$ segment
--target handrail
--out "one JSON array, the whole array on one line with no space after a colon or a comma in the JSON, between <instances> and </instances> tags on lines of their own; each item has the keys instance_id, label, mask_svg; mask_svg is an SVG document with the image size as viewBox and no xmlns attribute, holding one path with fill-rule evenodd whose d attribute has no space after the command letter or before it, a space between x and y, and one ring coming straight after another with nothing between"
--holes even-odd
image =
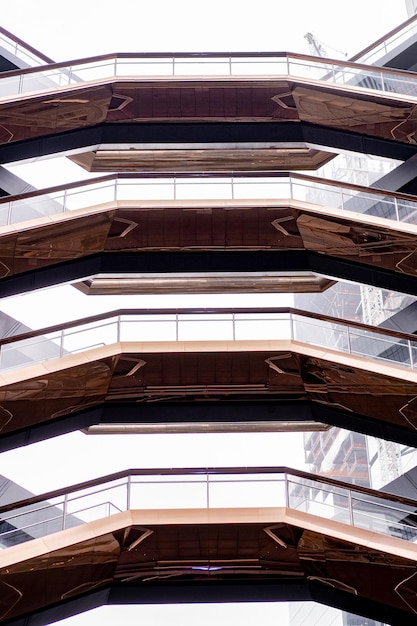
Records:
<instances>
[{"instance_id":1,"label":"handrail","mask_svg":"<svg viewBox=\"0 0 417 626\"><path fill-rule=\"evenodd\" d=\"M60 215L128 200L132 203L131 208L147 199L158 200L158 192L162 185L165 190L163 201L170 197L170 201L181 200L185 189L193 185L193 199L210 200L210 185L215 191L218 185L222 185L222 199L238 201L253 198L253 187L260 183L264 188L258 199L290 199L320 206L333 207L344 212L371 216L404 224L417 224L417 197L410 195L381 190L376 190L353 184L346 184L307 175L287 172L280 172L268 177L224 175L219 177L169 176L158 176L158 182L148 175L125 174L111 174L92 179L31 191L13 196L7 196L0 199L0 228L41 218ZM143 197L143 190L152 189L152 195ZM201 184L204 191L203 196L197 187ZM215 193L216 200L220 200L219 194ZM190 198L188 191L185 197Z\"/></svg>"},{"instance_id":2,"label":"handrail","mask_svg":"<svg viewBox=\"0 0 417 626\"><path fill-rule=\"evenodd\" d=\"M415 336L386 329L380 331L371 326L289 308L262 309L263 317L258 309L217 309L216 313L212 310L200 310L190 316L189 310L130 310L101 314L13 337L4 338L0 342L0 369L4 372L62 358L75 353L85 353L94 348L128 343L159 342L163 341L188 343L201 339L201 329L196 324L211 325L211 335L203 335L208 346L211 341L229 341L244 340L252 342L265 340L274 341L284 340L298 342L341 353L378 361L383 360L393 367L417 371L417 343Z\"/></svg>"},{"instance_id":3,"label":"handrail","mask_svg":"<svg viewBox=\"0 0 417 626\"><path fill-rule=\"evenodd\" d=\"M167 180L184 179L195 181L223 178L227 179L255 179L259 178L280 179L290 178L338 188L344 188L373 195L401 199L417 203L417 199L415 195L365 186L343 181L322 178L297 172L283 171L258 171L229 173L231 171L192 174L185 172L156 172L114 173L77 181L69 182L59 185L33 190L19 194L0 197L0 205L16 201L78 188L93 186L98 183L120 180L167 179Z\"/></svg>"},{"instance_id":4,"label":"handrail","mask_svg":"<svg viewBox=\"0 0 417 626\"><path fill-rule=\"evenodd\" d=\"M377 49L381 44L386 44L398 34L402 31L406 31L409 26L415 23L417 24L417 15L413 15L393 29L388 32L351 57L349 58L349 62L354 62L358 59L364 57L367 53Z\"/></svg>"},{"instance_id":5,"label":"handrail","mask_svg":"<svg viewBox=\"0 0 417 626\"><path fill-rule=\"evenodd\" d=\"M110 53L77 59L53 63L47 65L19 70L12 70L5 72L0 75L0 79L34 73L44 70L49 70L80 66L101 61L123 59L176 59L199 58L204 59L211 58L215 59L224 58L236 59L243 58L291 58L316 63L320 65L326 66L334 64L339 68L347 68L368 70L373 72L377 71L386 74L393 74L404 77L416 78L416 74L408 71L394 68L375 67L375 66L336 59L329 57L319 57L299 53L284 51L274 52L268 51L266 52L175 52L171 53L165 52L138 52L134 53L122 52ZM325 67L326 72L329 67Z\"/></svg>"},{"instance_id":6,"label":"handrail","mask_svg":"<svg viewBox=\"0 0 417 626\"><path fill-rule=\"evenodd\" d=\"M247 307L235 308L226 308L216 307L210 308L189 307L185 308L119 309L59 324L0 339L0 347L5 345L40 336L69 329L103 320L125 316L150 316L199 314L204 315L213 314L255 314L285 314L294 315L310 319L314 319L334 324L355 328L375 334L417 342L415 335L369 325L354 321L349 321L321 314L288 307L261 307L251 308Z\"/></svg>"},{"instance_id":7,"label":"handrail","mask_svg":"<svg viewBox=\"0 0 417 626\"><path fill-rule=\"evenodd\" d=\"M9 39L19 46L26 50L33 55L48 64L54 64L55 61L22 40L15 35L4 28L0 26L0 34L5 35Z\"/></svg>"},{"instance_id":8,"label":"handrail","mask_svg":"<svg viewBox=\"0 0 417 626\"><path fill-rule=\"evenodd\" d=\"M240 53L177 53L173 55L166 53L119 53L102 55L19 70L4 72L0 77L0 82L5 88L2 99L6 101L24 93L39 94L89 84L105 84L118 79L131 80L149 76L148 72L132 68L132 64L150 64L146 59L151 59L151 64L164 65L164 72L155 74L166 79L189 77L189 72L183 73L184 66L191 63L190 58L205 64L209 58L212 64L223 64L219 75L240 78L247 76L270 76L301 77L303 81L311 79L343 86L375 90L397 96L417 97L416 88L417 74L401 70L379 67L296 53L279 52L255 53ZM250 68L242 72L242 64L249 65L254 64L278 64L279 68L273 67L269 73ZM356 85L354 76L367 80L365 85ZM311 69L319 70L319 76L310 76ZM211 71L211 76L219 76L218 69ZM87 76L82 77L81 72L89 72ZM294 74L292 64L296 65ZM263 59L259 63L255 59ZM200 75L197 68L195 74Z\"/></svg>"},{"instance_id":9,"label":"handrail","mask_svg":"<svg viewBox=\"0 0 417 626\"><path fill-rule=\"evenodd\" d=\"M417 508L417 500L384 492L307 472L283 466L255 467L238 467L180 468L161 468L141 469L135 468L121 471L51 491L12 503L0 507L0 515L18 509L86 489L98 486L131 476L190 476L223 475L283 474L309 480L334 487L343 489L371 497L412 507Z\"/></svg>"}]
</instances>

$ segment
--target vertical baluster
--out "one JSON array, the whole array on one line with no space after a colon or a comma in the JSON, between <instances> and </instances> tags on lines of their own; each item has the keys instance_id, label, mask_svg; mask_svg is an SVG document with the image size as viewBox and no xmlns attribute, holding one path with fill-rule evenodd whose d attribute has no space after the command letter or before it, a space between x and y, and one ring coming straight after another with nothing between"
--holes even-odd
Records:
<instances>
[{"instance_id":1,"label":"vertical baluster","mask_svg":"<svg viewBox=\"0 0 417 626\"><path fill-rule=\"evenodd\" d=\"M349 518L349 522L353 527L354 525L353 507L352 504L352 495L350 489L348 492L348 500Z\"/></svg>"},{"instance_id":2,"label":"vertical baluster","mask_svg":"<svg viewBox=\"0 0 417 626\"><path fill-rule=\"evenodd\" d=\"M131 508L131 475L129 475L127 479L126 488L127 486L126 505L126 510L130 510Z\"/></svg>"},{"instance_id":3,"label":"vertical baluster","mask_svg":"<svg viewBox=\"0 0 417 626\"><path fill-rule=\"evenodd\" d=\"M400 221L399 211L398 202L397 198L394 198L394 204L396 219L398 221Z\"/></svg>"},{"instance_id":4,"label":"vertical baluster","mask_svg":"<svg viewBox=\"0 0 417 626\"><path fill-rule=\"evenodd\" d=\"M410 365L411 369L414 369L414 363L413 354L412 345L410 340L408 340L409 354L410 361Z\"/></svg>"},{"instance_id":5,"label":"vertical baluster","mask_svg":"<svg viewBox=\"0 0 417 626\"><path fill-rule=\"evenodd\" d=\"M62 530L65 530L66 528L66 522L68 506L68 494L65 494L64 498L63 507L63 513Z\"/></svg>"},{"instance_id":6,"label":"vertical baluster","mask_svg":"<svg viewBox=\"0 0 417 626\"><path fill-rule=\"evenodd\" d=\"M206 504L207 508L210 508L210 486L209 475L207 472L206 477Z\"/></svg>"},{"instance_id":7,"label":"vertical baluster","mask_svg":"<svg viewBox=\"0 0 417 626\"><path fill-rule=\"evenodd\" d=\"M290 508L290 502L289 489L289 485L288 476L286 472L284 475L284 480L285 500L285 506L286 508Z\"/></svg>"}]
</instances>

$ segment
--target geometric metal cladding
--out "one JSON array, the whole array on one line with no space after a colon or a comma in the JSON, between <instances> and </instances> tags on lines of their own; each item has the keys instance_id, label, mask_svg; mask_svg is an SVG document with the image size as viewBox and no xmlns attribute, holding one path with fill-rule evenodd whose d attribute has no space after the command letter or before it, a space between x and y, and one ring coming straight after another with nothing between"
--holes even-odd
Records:
<instances>
[{"instance_id":1,"label":"geometric metal cladding","mask_svg":"<svg viewBox=\"0 0 417 626\"><path fill-rule=\"evenodd\" d=\"M0 279L35 271L101 253L110 254L140 252L150 255L157 252L170 253L201 251L226 252L231 255L239 251L297 252L304 249L321 255L329 262L327 273L332 274L332 258L371 267L377 274L381 269L411 277L417 276L417 227L411 224L400 224L397 229L387 225L386 220L370 216L359 216L332 209L325 209L307 202L281 199L274 201L190 201L140 202L136 208L133 202L115 202L100 210L84 211L75 215L65 213L39 220L33 225L3 227L0 237ZM142 264L139 259L134 271L140 272Z\"/></svg>"},{"instance_id":2,"label":"geometric metal cladding","mask_svg":"<svg viewBox=\"0 0 417 626\"><path fill-rule=\"evenodd\" d=\"M182 515L175 511L165 519L159 510L153 519L139 511L131 511L4 551L0 557L0 621L5 624L30 624L38 619L37 612L106 589L123 599L128 588L133 589L136 600L144 592L163 599L183 588L194 600L204 587L223 585L244 600L259 587L299 584L330 602L379 619L399 620L403 625L415 623L417 586L415 545L401 546L401 540L383 538L359 529L336 528L335 522L286 509L266 513L259 509L259 519L247 518L245 510L237 521L223 511L207 520L207 512ZM207 150L212 123L255 124L263 133L265 121L279 128L318 127L320 139L330 129L346 137L352 132L362 139L382 140L385 146L400 144L415 149L417 112L412 75L382 71L377 95L361 77L361 66L358 73L343 86L289 76L278 78L198 78L108 79L96 84L86 83L0 103L0 139L6 148L16 143L16 156L47 149L32 140L51 142L56 134L58 151L61 138L79 130L110 130L120 141L106 142L74 139L73 148L91 150L73 158L91 170L122 167L145 171L254 170L259 162L262 169L288 169L288 158L297 154L291 146L242 146L244 153L223 145L217 153ZM391 425L414 436L417 429L417 375L411 370L291 340L280 341L202 342L117 343L4 373L0 380L0 437L99 406L135 401L139 406L157 402L215 403L300 401ZM218 230L213 216L226 223L224 207L211 207L210 228L203 228L198 212L191 213L195 230L187 243L169 222L176 210L178 223L184 218L181 207L159 207L158 224L166 226L164 235L137 222L137 208L113 206L102 212L2 235L2 265L5 278L96 254L159 250L181 251L190 246L211 252L219 245L224 250L307 250L329 259L341 259L415 279L415 227L392 229L377 221L315 210L313 206L290 201L274 207L233 207L235 224ZM201 159L185 163L184 155L202 146L164 146L147 141L125 140L129 125L154 124L163 129L180 122L193 132L197 122L204 122ZM298 167L313 167L330 158L329 153L300 147ZM167 561L177 567L169 581L158 572ZM411 95L394 93L399 83L409 84ZM256 238L251 217L261 226ZM225 563L234 565L225 577ZM32 74L17 71L8 77ZM248 230L241 229L248 217ZM383 82L390 75L394 83Z\"/></svg>"},{"instance_id":3,"label":"geometric metal cladding","mask_svg":"<svg viewBox=\"0 0 417 626\"><path fill-rule=\"evenodd\" d=\"M260 403L260 418L254 408L254 421L263 419L264 411L261 407L265 403L275 407L274 419L286 421L287 417L285 408L280 412L279 403L307 403L315 407L316 419L320 420L320 408L343 413L348 423L348 415L362 417L362 431L373 432L370 424L367 430L367 421L398 429L397 439L414 441L417 428L417 376L414 371L384 362L337 352L336 348L328 350L298 341L284 340L244 341L172 341L122 342L108 345L3 372L0 384L0 440L40 425L51 425L64 418L69 418L66 429L71 430L71 415L102 406L113 407L116 416L119 404L134 403L133 415L136 422L144 423L151 406L167 404L167 412L177 404L198 410L208 401L216 411L216 404ZM80 427L75 416L73 428ZM187 421L193 419L187 410Z\"/></svg>"},{"instance_id":4,"label":"geometric metal cladding","mask_svg":"<svg viewBox=\"0 0 417 626\"><path fill-rule=\"evenodd\" d=\"M290 508L261 508L133 510L120 513L9 548L0 554L0 622L9 625L37 623L43 611L58 605L56 616L64 617L68 604L72 613L84 610L82 597L100 590L110 592L101 596L101 601L128 601L138 603L154 601L204 601L206 590L211 588L222 600L279 599L321 592L325 602L351 608L371 617L380 618L383 609L387 620L394 616L406 625L415 623L417 582L415 575L416 546L411 542L382 535Z\"/></svg>"}]
</instances>

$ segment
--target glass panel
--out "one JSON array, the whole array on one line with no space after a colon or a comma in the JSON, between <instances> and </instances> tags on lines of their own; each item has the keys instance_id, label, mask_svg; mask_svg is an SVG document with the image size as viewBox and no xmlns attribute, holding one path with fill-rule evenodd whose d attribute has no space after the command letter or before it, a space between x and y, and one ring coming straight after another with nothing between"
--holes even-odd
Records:
<instances>
[{"instance_id":1,"label":"glass panel","mask_svg":"<svg viewBox=\"0 0 417 626\"><path fill-rule=\"evenodd\" d=\"M116 61L114 58L100 61L93 61L93 62L80 65L75 65L67 69L67 76L71 78L71 83L76 83L82 81L92 81L101 79L112 78L115 74ZM69 82L68 77L67 80Z\"/></svg>"},{"instance_id":2,"label":"glass panel","mask_svg":"<svg viewBox=\"0 0 417 626\"><path fill-rule=\"evenodd\" d=\"M8 96L13 96L20 93L20 88L21 76L15 76L7 78L1 78L1 82L0 99L7 99ZM9 138L12 139L12 134Z\"/></svg>"},{"instance_id":3,"label":"glass panel","mask_svg":"<svg viewBox=\"0 0 417 626\"><path fill-rule=\"evenodd\" d=\"M410 366L410 357L408 343L392 337L384 337L378 334L367 331L362 331L358 329L351 329L351 350L352 354L363 356L369 356L383 360L397 363L397 364Z\"/></svg>"},{"instance_id":4,"label":"glass panel","mask_svg":"<svg viewBox=\"0 0 417 626\"><path fill-rule=\"evenodd\" d=\"M231 182L217 181L187 183L182 181L176 183L176 198L180 200L185 199L194 199L199 198L204 199L208 198L213 199L228 199L233 197L232 192L232 187Z\"/></svg>"},{"instance_id":5,"label":"glass panel","mask_svg":"<svg viewBox=\"0 0 417 626\"><path fill-rule=\"evenodd\" d=\"M235 339L239 340L249 339L268 340L290 339L291 335L291 325L289 319L281 319L276 317L273 319L263 318L241 319L237 319L235 325Z\"/></svg>"},{"instance_id":6,"label":"glass panel","mask_svg":"<svg viewBox=\"0 0 417 626\"><path fill-rule=\"evenodd\" d=\"M352 494L352 501L354 525L359 527L364 528L380 533L386 534L409 541L417 541L417 516L414 509L406 508L396 505L389 506L389 503L371 497L359 494Z\"/></svg>"},{"instance_id":7,"label":"glass panel","mask_svg":"<svg viewBox=\"0 0 417 626\"><path fill-rule=\"evenodd\" d=\"M233 340L233 325L231 320L212 319L207 321L201 320L181 320L178 329L178 341L200 341L223 340Z\"/></svg>"},{"instance_id":8,"label":"glass panel","mask_svg":"<svg viewBox=\"0 0 417 626\"><path fill-rule=\"evenodd\" d=\"M172 58L159 58L127 59L117 58L117 76L171 76L174 74Z\"/></svg>"},{"instance_id":9,"label":"glass panel","mask_svg":"<svg viewBox=\"0 0 417 626\"><path fill-rule=\"evenodd\" d=\"M110 181L76 189L68 190L66 198L66 210L71 211L113 201L115 198L115 181Z\"/></svg>"},{"instance_id":10,"label":"glass panel","mask_svg":"<svg viewBox=\"0 0 417 626\"><path fill-rule=\"evenodd\" d=\"M176 323L175 319L167 319L166 317L149 319L144 319L139 317L131 319L124 317L121 326L120 341L142 342L143 341L176 341Z\"/></svg>"},{"instance_id":11,"label":"glass panel","mask_svg":"<svg viewBox=\"0 0 417 626\"><path fill-rule=\"evenodd\" d=\"M199 58L191 58L175 59L175 75L180 76L191 75L195 76L214 75L230 75L230 65L228 57L222 58L205 58L201 57Z\"/></svg>"},{"instance_id":12,"label":"glass panel","mask_svg":"<svg viewBox=\"0 0 417 626\"><path fill-rule=\"evenodd\" d=\"M171 509L194 508L207 508L207 485L205 476L172 476L140 477L136 476L132 477L131 492L131 509Z\"/></svg>"},{"instance_id":13,"label":"glass panel","mask_svg":"<svg viewBox=\"0 0 417 626\"><path fill-rule=\"evenodd\" d=\"M113 317L110 321L96 322L73 329L69 329L64 332L64 338L63 343L65 352L72 353L85 350L92 349L117 342L118 338L117 329L117 322Z\"/></svg>"},{"instance_id":14,"label":"glass panel","mask_svg":"<svg viewBox=\"0 0 417 626\"><path fill-rule=\"evenodd\" d=\"M127 479L120 479L119 481L108 483L101 486L97 486L88 493L79 492L68 495L66 527L70 527L76 519L77 523L87 522L126 510L127 506Z\"/></svg>"},{"instance_id":15,"label":"glass panel","mask_svg":"<svg viewBox=\"0 0 417 626\"><path fill-rule=\"evenodd\" d=\"M25 366L29 364L59 357L61 354L60 342L61 344L61 333L57 332L41 336L37 336L32 338L14 342L10 344L6 344L1 347L0 357L1 369L10 369Z\"/></svg>"},{"instance_id":16,"label":"glass panel","mask_svg":"<svg viewBox=\"0 0 417 626\"><path fill-rule=\"evenodd\" d=\"M332 485L322 485L309 479L295 477L288 475L289 503L290 507L315 515L338 521L344 523L350 523L349 502L349 498L348 491Z\"/></svg>"},{"instance_id":17,"label":"glass panel","mask_svg":"<svg viewBox=\"0 0 417 626\"><path fill-rule=\"evenodd\" d=\"M5 226L10 223L9 213L11 212L11 208L12 204L11 202L7 202L3 203L0 203L0 227Z\"/></svg>"},{"instance_id":18,"label":"glass panel","mask_svg":"<svg viewBox=\"0 0 417 626\"><path fill-rule=\"evenodd\" d=\"M280 507L285 506L285 489L284 478L282 474L273 474L261 475L252 474L250 475L230 475L210 476L209 487L209 502L210 508L261 507Z\"/></svg>"},{"instance_id":19,"label":"glass panel","mask_svg":"<svg viewBox=\"0 0 417 626\"><path fill-rule=\"evenodd\" d=\"M402 200L404 199L399 199L397 203L398 207L398 212L400 221L413 224L417 224L417 202Z\"/></svg>"},{"instance_id":20,"label":"glass panel","mask_svg":"<svg viewBox=\"0 0 417 626\"><path fill-rule=\"evenodd\" d=\"M287 64L286 57L279 58L269 57L241 57L232 59L232 75L283 75L287 74Z\"/></svg>"},{"instance_id":21,"label":"glass panel","mask_svg":"<svg viewBox=\"0 0 417 626\"><path fill-rule=\"evenodd\" d=\"M263 199L286 198L291 198L291 194L289 181L286 177L277 181L272 180L266 181L261 179L247 180L235 179L234 184L233 197L236 199Z\"/></svg>"},{"instance_id":22,"label":"glass panel","mask_svg":"<svg viewBox=\"0 0 417 626\"><path fill-rule=\"evenodd\" d=\"M167 199L175 199L174 180L172 179L159 179L155 181L145 179L142 181L118 180L117 185L117 200Z\"/></svg>"},{"instance_id":23,"label":"glass panel","mask_svg":"<svg viewBox=\"0 0 417 626\"><path fill-rule=\"evenodd\" d=\"M15 201L11 203L11 214L10 223L16 223L43 217L54 214L58 214L63 211L64 199L64 192L58 192L54 194L37 196L21 200Z\"/></svg>"}]
</instances>

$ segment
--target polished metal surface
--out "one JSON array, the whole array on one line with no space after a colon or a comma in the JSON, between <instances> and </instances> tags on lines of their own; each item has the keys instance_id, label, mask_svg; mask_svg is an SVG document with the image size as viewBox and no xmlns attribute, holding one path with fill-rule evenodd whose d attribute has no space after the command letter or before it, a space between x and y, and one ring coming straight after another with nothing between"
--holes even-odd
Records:
<instances>
[{"instance_id":1,"label":"polished metal surface","mask_svg":"<svg viewBox=\"0 0 417 626\"><path fill-rule=\"evenodd\" d=\"M312 421L311 422L307 421L277 421L233 422L220 422L222 423L208 422L204 423L198 422L176 422L157 424L152 423L120 424L99 424L90 426L82 431L88 435L159 434L194 433L232 433L236 432L240 433L263 432L304 432L326 431L331 428L328 424Z\"/></svg>"},{"instance_id":2,"label":"polished metal surface","mask_svg":"<svg viewBox=\"0 0 417 626\"><path fill-rule=\"evenodd\" d=\"M276 586L296 579L328 586L343 594L358 596L404 612L406 616L414 616L417 610L415 595L417 581L413 575L417 553L415 544L417 502L293 470L278 468L226 468L167 470L130 470L2 507L0 515L6 528L2 528L0 538L4 547L0 554L0 621L6 621L112 584L135 585L138 592L165 583L213 585L222 580L235 584L273 581ZM47 528L51 515L56 516L60 509L63 531ZM171 505L174 489L176 506ZM39 519L33 523L35 513Z\"/></svg>"},{"instance_id":3,"label":"polished metal surface","mask_svg":"<svg viewBox=\"0 0 417 626\"><path fill-rule=\"evenodd\" d=\"M278 144L268 148L256 145L246 148L238 144L226 143L217 149L202 145L197 148L190 146L183 149L175 147L156 146L151 150L144 146L140 148L123 146L117 149L103 148L91 152L87 151L70 157L72 161L90 172L99 172L103 173L116 171L127 172L164 172L168 174L173 172L196 173L209 172L215 174L219 172L228 171L240 172L292 170L317 170L336 156L330 151L313 149L306 144L300 148L295 148Z\"/></svg>"},{"instance_id":4,"label":"polished metal surface","mask_svg":"<svg viewBox=\"0 0 417 626\"><path fill-rule=\"evenodd\" d=\"M1 140L8 143L104 124L202 122L307 122L330 128L411 144L416 143L415 130L417 82L413 73L286 53L276 54L229 55L220 53L211 55L110 55L67 65L63 63L17 72L7 72L0 79L3 97L0 102ZM118 145L109 149L101 143L94 151L75 159L91 171L125 170L146 171L201 171L305 168L317 166L333 156L306 145L302 149L276 146L242 148L237 144L216 148L207 138L198 149L188 145L186 152L177 144L152 146L149 142L136 149L136 144L119 138Z\"/></svg>"},{"instance_id":5,"label":"polished metal surface","mask_svg":"<svg viewBox=\"0 0 417 626\"><path fill-rule=\"evenodd\" d=\"M319 407L331 407L385 424L400 427L405 434L417 431L417 345L414 336L341 321L323 316L285 309L263 311L198 311L193 312L141 311L106 314L1 341L0 432L5 435L106 403L136 401L138 405L159 402L185 402L192 407L202 401L219 402L245 401L276 402L280 400L307 401ZM279 417L285 422L287 418L284 411ZM30 400L31 412L26 411Z\"/></svg>"},{"instance_id":6,"label":"polished metal surface","mask_svg":"<svg viewBox=\"0 0 417 626\"><path fill-rule=\"evenodd\" d=\"M1 279L103 253L185 253L195 251L235 252L244 251L293 252L303 250L320 254L329 259L328 275L332 275L332 258L412 277L416 276L417 204L412 196L367 190L358 186L340 185L309 177L292 174L267 178L234 178L161 180L159 191L153 181L133 176L109 177L0 200L0 274ZM174 273L138 272L131 276L117 276L84 281L80 288L93 293L205 292L228 291L244 292L252 289L259 292L324 290L330 282L306 271L302 276L289 272L228 272L226 267L224 272ZM199 197L210 192L216 197L209 199ZM174 199L152 198L157 193ZM265 199L254 197L260 190Z\"/></svg>"},{"instance_id":7,"label":"polished metal surface","mask_svg":"<svg viewBox=\"0 0 417 626\"><path fill-rule=\"evenodd\" d=\"M199 293L321 293L333 285L335 281L309 272L301 273L268 272L234 273L219 272L210 274L193 272L178 274L173 273L168 277L164 274L135 274L111 276L95 276L73 285L87 295L132 295L136 294Z\"/></svg>"}]
</instances>

